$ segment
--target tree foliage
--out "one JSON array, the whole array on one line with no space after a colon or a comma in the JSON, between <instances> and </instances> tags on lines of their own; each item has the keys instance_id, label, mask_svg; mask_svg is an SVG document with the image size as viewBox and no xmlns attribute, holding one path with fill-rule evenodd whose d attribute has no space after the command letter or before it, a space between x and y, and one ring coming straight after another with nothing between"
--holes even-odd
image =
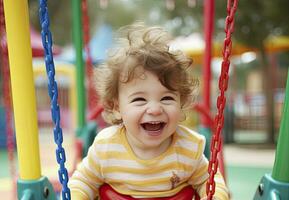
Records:
<instances>
[{"instance_id":1,"label":"tree foliage","mask_svg":"<svg viewBox=\"0 0 289 200\"><path fill-rule=\"evenodd\" d=\"M252 1L250 0L239 0L238 7L236 15L235 28L234 36L237 41L253 47L262 48L263 43L265 39L269 36L274 35L289 35L288 29L289 30L288 26L289 14L288 10L289 6L289 1L285 0L267 0L269 1L257 0ZM226 12L226 8L225 1L221 0L216 0L216 20L224 19Z\"/></svg>"}]
</instances>

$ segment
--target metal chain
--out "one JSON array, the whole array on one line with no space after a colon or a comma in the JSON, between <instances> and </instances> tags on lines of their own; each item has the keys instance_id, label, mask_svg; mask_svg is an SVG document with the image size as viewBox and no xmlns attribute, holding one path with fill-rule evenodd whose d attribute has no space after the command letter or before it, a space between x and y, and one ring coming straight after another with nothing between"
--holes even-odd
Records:
<instances>
[{"instance_id":1,"label":"metal chain","mask_svg":"<svg viewBox=\"0 0 289 200\"><path fill-rule=\"evenodd\" d=\"M224 44L222 53L223 57L222 65L221 74L219 78L219 89L220 93L217 99L217 113L214 120L214 132L212 138L210 149L211 155L208 168L209 178L206 185L207 199L210 200L212 199L215 192L215 182L214 177L217 171L218 167L218 161L217 157L220 150L222 141L221 142L220 134L222 130L224 123L224 111L226 100L225 93L228 87L229 74L228 76L230 62L230 58L232 46L231 36L234 30L234 17L237 8L238 0L227 0L227 15L225 25L225 29L226 37L224 40Z\"/></svg>"},{"instance_id":2,"label":"metal chain","mask_svg":"<svg viewBox=\"0 0 289 200\"><path fill-rule=\"evenodd\" d=\"M42 29L41 33L42 37L42 41L45 52L45 57L46 71L48 78L48 93L50 97L51 108L52 118L54 125L54 140L57 145L56 154L57 161L60 167L59 166L58 172L59 180L62 185L62 199L67 200L71 200L70 191L67 184L68 182L68 173L65 167L65 163L66 159L65 152L64 148L62 147L63 139L62 129L60 126L60 109L58 103L58 91L57 84L55 80L55 68L53 59L52 46L52 36L48 26L50 25L47 4L47 0L39 0L39 11L40 21Z\"/></svg>"}]
</instances>

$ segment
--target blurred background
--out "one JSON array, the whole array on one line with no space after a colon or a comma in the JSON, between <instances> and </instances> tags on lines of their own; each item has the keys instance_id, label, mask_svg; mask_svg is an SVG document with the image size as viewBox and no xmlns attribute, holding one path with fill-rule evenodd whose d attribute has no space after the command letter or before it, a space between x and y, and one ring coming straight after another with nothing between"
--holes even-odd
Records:
<instances>
[{"instance_id":1,"label":"blurred background","mask_svg":"<svg viewBox=\"0 0 289 200\"><path fill-rule=\"evenodd\" d=\"M225 121L223 132L224 169L227 183L233 200L252 199L262 176L266 173L271 173L274 162L275 151L279 130L285 94L285 89L289 64L289 1L283 0L254 0L243 0L239 2L235 20L235 26L232 38L233 44L232 49L229 84L226 95L227 101L225 109ZM209 77L204 70L205 40L205 28L206 22L204 12L207 1L201 0L86 0L86 6L81 10L86 10L82 20L83 25L84 45L90 49L90 56L84 49L84 63L89 57L95 68L106 59L106 50L114 45L113 37L117 29L137 21L142 21L149 25L156 25L164 27L172 35L171 48L181 49L194 60L192 75L197 77L200 81L200 88L197 103L202 104L204 96L204 80L209 78L209 105L210 113L213 117L217 111L216 100L219 94L218 83L221 70L223 41L226 35L224 31L227 12L227 1L221 0L213 0L215 8L210 12L213 19L212 30L211 73ZM77 151L74 147L77 116L76 71L75 67L76 59L73 38L73 21L76 17L72 11L72 2L68 0L61 1L48 1L50 24L53 39L56 68L56 77L59 87L59 103L61 107L62 124L65 137L64 146L68 148L68 166L73 168ZM51 131L52 124L50 114L50 108L44 68L37 0L29 0L31 42L33 53L33 65L35 82L41 155L41 161L44 166L43 173L54 180L57 175L57 169L54 156L54 147ZM17 168L15 138L7 135L9 127L14 130L13 113L7 116L7 112L12 112L7 103L7 70L1 70L0 81L0 158L1 165L0 176L0 195L13 200L13 180L17 175ZM187 119L185 123L195 129L199 129L202 124L202 113L192 109L187 115ZM96 119L98 129L104 128L105 124L99 115ZM1 68L4 69L4 51L1 53ZM5 44L5 34L1 32L1 45ZM89 77L85 85L89 93ZM51 158L47 155L48 149L52 154ZM11 120L7 124L7 117Z\"/></svg>"}]
</instances>

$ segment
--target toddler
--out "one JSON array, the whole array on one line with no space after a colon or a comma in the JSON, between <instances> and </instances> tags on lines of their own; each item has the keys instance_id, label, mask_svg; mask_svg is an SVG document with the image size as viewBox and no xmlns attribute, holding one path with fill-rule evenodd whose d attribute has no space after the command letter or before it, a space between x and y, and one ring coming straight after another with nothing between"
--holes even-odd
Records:
<instances>
[{"instance_id":1,"label":"toddler","mask_svg":"<svg viewBox=\"0 0 289 200\"><path fill-rule=\"evenodd\" d=\"M207 172L208 162L203 153L205 145L204 137L184 126L179 123L185 119L184 110L191 106L194 98L194 91L199 84L189 73L192 61L179 51L171 51L168 46L169 38L168 33L158 27L147 27L140 24L136 24L121 29L119 38L118 47L110 51L106 63L98 68L95 73L97 90L104 107L103 118L112 125L99 132L87 155L79 165L69 182L71 190L72 199L96 199L99 195L99 188L105 183L112 187L118 193L138 198L168 197L176 194L187 186L192 186L202 199L206 199L206 182L209 176ZM216 185L215 200L228 200L228 192L221 174L218 171L215 177Z\"/></svg>"}]
</instances>

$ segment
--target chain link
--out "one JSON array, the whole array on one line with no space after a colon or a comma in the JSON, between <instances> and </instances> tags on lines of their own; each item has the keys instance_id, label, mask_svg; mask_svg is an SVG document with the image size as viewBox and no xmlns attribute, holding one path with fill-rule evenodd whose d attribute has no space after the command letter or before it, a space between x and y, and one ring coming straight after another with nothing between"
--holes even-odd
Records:
<instances>
[{"instance_id":1,"label":"chain link","mask_svg":"<svg viewBox=\"0 0 289 200\"><path fill-rule=\"evenodd\" d=\"M39 12L40 20L42 31L41 31L43 47L44 47L45 55L46 72L48 77L48 93L50 97L51 109L52 119L55 126L53 130L54 134L54 140L57 145L56 154L57 161L59 165L58 174L60 183L62 184L62 200L71 200L70 194L70 190L68 187L68 173L65 167L65 163L66 159L64 147L63 149L62 145L63 139L62 129L60 126L60 109L58 103L58 90L57 83L55 80L55 68L53 59L52 46L52 37L51 33L49 29L49 24L50 26L49 20L47 4L47 0L39 0Z\"/></svg>"},{"instance_id":2,"label":"chain link","mask_svg":"<svg viewBox=\"0 0 289 200\"><path fill-rule=\"evenodd\" d=\"M232 43L231 36L234 30L234 18L237 8L238 0L227 0L227 14L225 28L226 37L224 40L224 44L222 53L223 57L222 65L221 74L219 78L219 89L220 93L217 99L217 113L215 117L215 125L210 148L211 156L208 167L209 179L206 186L207 198L208 200L212 200L213 196L215 192L215 184L214 177L217 171L218 167L218 161L217 157L221 147L222 142L220 136L224 123L224 111L226 100L225 93L228 87L229 74L228 76L230 61L230 57L232 49Z\"/></svg>"}]
</instances>

